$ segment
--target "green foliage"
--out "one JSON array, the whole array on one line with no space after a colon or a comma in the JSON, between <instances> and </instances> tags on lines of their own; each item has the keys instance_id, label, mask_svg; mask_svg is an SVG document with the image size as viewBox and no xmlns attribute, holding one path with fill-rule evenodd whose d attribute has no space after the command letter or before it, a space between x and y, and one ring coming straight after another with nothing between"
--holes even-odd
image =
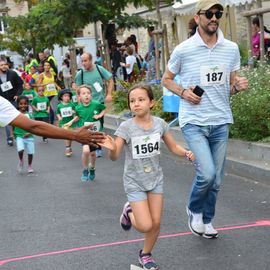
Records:
<instances>
[{"instance_id":1,"label":"green foliage","mask_svg":"<svg viewBox=\"0 0 270 270\"><path fill-rule=\"evenodd\" d=\"M113 112L116 113L124 112L129 110L128 105L127 94L129 89L138 82L130 83L123 81L118 81L118 85L120 89L121 90L114 91L112 95L113 99ZM154 94L155 104L151 111L153 115L160 117L167 121L168 121L172 120L172 116L171 113L163 112L163 97L162 86L160 85L151 85Z\"/></svg>"},{"instance_id":2,"label":"green foliage","mask_svg":"<svg viewBox=\"0 0 270 270\"><path fill-rule=\"evenodd\" d=\"M241 65L244 66L248 64L249 57L248 52L248 48L247 50L246 44L241 43L239 44L238 45L239 49L241 58Z\"/></svg>"},{"instance_id":3,"label":"green foliage","mask_svg":"<svg viewBox=\"0 0 270 270\"><path fill-rule=\"evenodd\" d=\"M249 82L249 88L246 92L241 92L231 97L231 105L234 117L234 123L231 127L230 132L230 136L233 138L248 140L252 141L265 140L265 138L270 137L270 93L269 89L270 73L270 69L269 65L265 65L259 67L252 70L246 69L242 70L242 75L248 78Z\"/></svg>"}]
</instances>

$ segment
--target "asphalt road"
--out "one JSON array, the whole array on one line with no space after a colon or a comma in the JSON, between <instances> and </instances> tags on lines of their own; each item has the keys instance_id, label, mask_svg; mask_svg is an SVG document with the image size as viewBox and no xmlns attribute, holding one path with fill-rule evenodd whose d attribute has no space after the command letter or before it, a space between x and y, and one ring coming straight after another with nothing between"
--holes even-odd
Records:
<instances>
[{"instance_id":1,"label":"asphalt road","mask_svg":"<svg viewBox=\"0 0 270 270\"><path fill-rule=\"evenodd\" d=\"M70 159L64 156L64 145L62 141L50 140L48 144L43 144L40 137L36 137L36 152L33 165L35 171L34 175L18 174L16 170L18 159L15 147L6 147L3 129L0 129L0 170L4 170L0 177L0 270L105 270L109 269L122 270L129 270L131 264L137 265L137 259L143 236L134 230L123 232L119 225L119 217L126 198L122 186L123 156L119 161L111 162L106 155L98 159L96 168L97 176L95 181L84 183L80 182L81 168L81 146L74 142L74 154ZM254 181L233 175L226 175L219 197L214 225L220 229L220 237L215 240L209 240L191 235L188 229L185 207L194 172L192 166L186 161L163 153L162 161L165 178L165 204L161 232L161 236L153 252L154 257L162 270L247 270L270 270L270 184L260 180Z\"/></svg>"}]
</instances>

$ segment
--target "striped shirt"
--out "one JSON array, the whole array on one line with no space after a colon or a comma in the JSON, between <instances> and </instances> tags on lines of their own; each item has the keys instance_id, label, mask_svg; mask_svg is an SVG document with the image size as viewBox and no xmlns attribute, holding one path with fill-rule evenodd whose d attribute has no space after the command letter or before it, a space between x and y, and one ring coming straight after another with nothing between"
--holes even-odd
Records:
<instances>
[{"instance_id":1,"label":"striped shirt","mask_svg":"<svg viewBox=\"0 0 270 270\"><path fill-rule=\"evenodd\" d=\"M188 123L202 126L213 125L220 125L228 123L233 123L233 119L230 106L230 73L240 69L240 56L237 44L224 38L222 31L218 28L218 38L217 42L212 48L208 48L197 31L195 35L178 45L173 52L168 63L168 70L174 74L178 74L180 78L180 84L184 89L198 85L205 90L200 104L195 105L190 103L183 99L181 99L179 111L179 122L181 127Z\"/></svg>"}]
</instances>

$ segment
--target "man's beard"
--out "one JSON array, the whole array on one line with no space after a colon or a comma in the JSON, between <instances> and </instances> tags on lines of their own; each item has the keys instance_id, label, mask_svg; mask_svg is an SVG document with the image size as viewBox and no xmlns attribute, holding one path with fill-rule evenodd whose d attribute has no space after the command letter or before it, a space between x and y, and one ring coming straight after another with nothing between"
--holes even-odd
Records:
<instances>
[{"instance_id":1,"label":"man's beard","mask_svg":"<svg viewBox=\"0 0 270 270\"><path fill-rule=\"evenodd\" d=\"M218 29L219 25L217 22L216 25L217 26L215 30L211 30L207 27L211 24L210 22L207 26L203 27L202 27L204 31L208 36L212 36L215 35Z\"/></svg>"}]
</instances>

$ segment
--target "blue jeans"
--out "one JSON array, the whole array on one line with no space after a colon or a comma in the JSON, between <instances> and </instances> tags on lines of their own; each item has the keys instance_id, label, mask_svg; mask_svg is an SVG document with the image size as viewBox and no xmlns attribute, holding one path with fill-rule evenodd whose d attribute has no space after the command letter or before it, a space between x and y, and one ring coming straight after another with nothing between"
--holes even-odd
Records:
<instances>
[{"instance_id":1,"label":"blue jeans","mask_svg":"<svg viewBox=\"0 0 270 270\"><path fill-rule=\"evenodd\" d=\"M191 211L195 213L203 213L203 220L204 224L210 223L215 214L215 207L218 193L224 174L224 167L226 156L229 126L228 124L221 125L201 126L191 124L187 124L182 128L182 132L187 143L190 149L194 154L196 158L196 174L193 183L188 206Z\"/></svg>"}]
</instances>

